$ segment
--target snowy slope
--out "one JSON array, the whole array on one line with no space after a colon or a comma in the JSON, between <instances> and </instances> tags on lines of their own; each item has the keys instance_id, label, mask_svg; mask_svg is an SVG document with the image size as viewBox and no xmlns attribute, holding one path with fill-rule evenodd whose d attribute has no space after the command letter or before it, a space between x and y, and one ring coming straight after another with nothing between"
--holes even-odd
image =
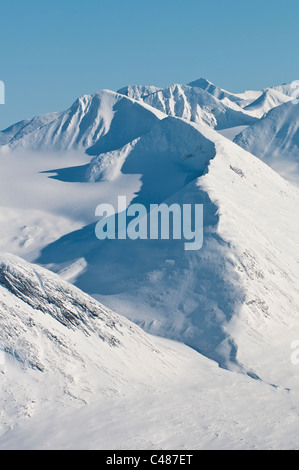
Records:
<instances>
[{"instance_id":1,"label":"snowy slope","mask_svg":"<svg viewBox=\"0 0 299 470\"><path fill-rule=\"evenodd\" d=\"M66 151L74 149L88 149L91 154L112 150L120 147L148 131L152 125L164 116L156 110L148 107L117 93L108 90L104 90L92 95L86 95L78 99L67 111L53 115L40 116L29 122L25 121L0 133L0 145L5 145L11 149L17 148L44 151Z\"/></svg>"},{"instance_id":2,"label":"snowy slope","mask_svg":"<svg viewBox=\"0 0 299 470\"><path fill-rule=\"evenodd\" d=\"M1 370L5 375L1 382L1 396L7 398L15 396L16 388L10 374L10 367L21 376L33 377L33 371L39 372L36 377L40 379L40 388L46 389L47 384L51 383L50 395L40 396L37 405L42 401L53 400L52 392L60 393L62 400L64 395L72 398L76 404L91 400L93 394L113 393L113 389L121 392L123 383L135 384L162 380L166 376L170 377L174 370L174 364L169 354L139 328L115 314L54 274L11 255L0 255L0 334ZM7 402L0 421L2 427L9 406ZM30 402L30 382L24 392Z\"/></svg>"},{"instance_id":3,"label":"snowy slope","mask_svg":"<svg viewBox=\"0 0 299 470\"><path fill-rule=\"evenodd\" d=\"M291 102L282 105L272 110L262 119L252 126L249 127L235 138L235 142L242 147L260 158L284 176L298 184L299 180L299 132L298 128L299 120L299 105Z\"/></svg>"},{"instance_id":4,"label":"snowy slope","mask_svg":"<svg viewBox=\"0 0 299 470\"><path fill-rule=\"evenodd\" d=\"M0 262L0 342L2 351L0 365L1 380L0 449L177 449L254 449L297 448L297 429L299 405L297 392L278 389L239 374L218 369L215 364L183 345L149 336L127 320L117 315L51 273L11 255L0 255Z\"/></svg>"},{"instance_id":5,"label":"snowy slope","mask_svg":"<svg viewBox=\"0 0 299 470\"><path fill-rule=\"evenodd\" d=\"M192 86L175 84L169 87L144 95L144 91L142 87L139 88L140 99L144 102L168 115L178 117L198 123L207 125L213 128L221 129L254 123L256 119L245 112L236 104L228 99L221 101L215 96L197 86ZM130 89L124 89L124 93L130 92ZM138 87L133 88L138 90Z\"/></svg>"}]
</instances>

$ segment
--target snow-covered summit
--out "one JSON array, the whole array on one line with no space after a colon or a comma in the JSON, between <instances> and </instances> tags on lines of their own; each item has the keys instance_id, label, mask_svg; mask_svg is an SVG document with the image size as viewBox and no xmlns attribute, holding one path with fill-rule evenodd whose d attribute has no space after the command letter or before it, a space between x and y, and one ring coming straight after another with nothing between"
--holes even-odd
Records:
<instances>
[{"instance_id":1,"label":"snow-covered summit","mask_svg":"<svg viewBox=\"0 0 299 470\"><path fill-rule=\"evenodd\" d=\"M18 148L42 151L65 151L73 149L88 149L92 153L98 153L115 149L120 147L146 132L160 119L164 117L159 111L137 102L123 95L107 90L103 90L92 95L86 95L77 99L69 109L61 113L41 116L29 121L24 121L0 133L0 144L5 145L10 149Z\"/></svg>"},{"instance_id":2,"label":"snow-covered summit","mask_svg":"<svg viewBox=\"0 0 299 470\"><path fill-rule=\"evenodd\" d=\"M239 98L235 95L234 94L220 88L208 80L204 78L200 78L200 79L193 81L187 84L191 87L200 88L206 91L212 95L216 98L220 100L227 98L231 101L239 101Z\"/></svg>"},{"instance_id":3,"label":"snow-covered summit","mask_svg":"<svg viewBox=\"0 0 299 470\"><path fill-rule=\"evenodd\" d=\"M248 105L243 109L251 113L255 116L261 118L272 109L277 107L289 101L290 101L290 97L274 89L267 88L259 98Z\"/></svg>"}]
</instances>

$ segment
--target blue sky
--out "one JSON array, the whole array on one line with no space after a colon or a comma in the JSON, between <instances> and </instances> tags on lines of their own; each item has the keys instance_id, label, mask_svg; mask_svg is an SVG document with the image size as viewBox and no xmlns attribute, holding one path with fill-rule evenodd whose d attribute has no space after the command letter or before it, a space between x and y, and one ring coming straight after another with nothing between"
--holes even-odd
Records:
<instances>
[{"instance_id":1,"label":"blue sky","mask_svg":"<svg viewBox=\"0 0 299 470\"><path fill-rule=\"evenodd\" d=\"M128 84L152 84L164 86L174 83L186 83L202 76L222 87L235 92L250 88L258 88L299 79L298 49L299 39L299 0L237 0L147 0L54 0L50 2L33 0L12 0L0 3L0 79L6 83L6 104L0 106L0 129L17 121L41 113L66 109L80 95L94 92L102 88L117 89Z\"/></svg>"}]
</instances>

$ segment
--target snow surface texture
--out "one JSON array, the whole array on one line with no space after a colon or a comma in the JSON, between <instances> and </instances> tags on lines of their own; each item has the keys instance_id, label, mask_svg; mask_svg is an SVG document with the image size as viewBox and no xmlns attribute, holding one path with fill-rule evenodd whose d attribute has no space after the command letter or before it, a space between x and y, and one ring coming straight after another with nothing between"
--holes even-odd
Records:
<instances>
[{"instance_id":1,"label":"snow surface texture","mask_svg":"<svg viewBox=\"0 0 299 470\"><path fill-rule=\"evenodd\" d=\"M296 448L299 405L297 393L273 387L240 374L218 369L216 364L183 345L149 336L127 320L115 314L53 274L10 255L1 255L0 303L1 343L4 359L0 369L1 404L0 449L140 449L185 449Z\"/></svg>"},{"instance_id":2,"label":"snow surface texture","mask_svg":"<svg viewBox=\"0 0 299 470\"><path fill-rule=\"evenodd\" d=\"M287 87L233 94L201 79L186 85L174 85L165 89L143 86L126 87L117 93L106 90L77 100L68 111L38 117L15 125L0 134L0 218L2 228L0 250L16 254L56 272L58 276L9 254L0 256L0 316L3 326L0 333L3 367L0 448L297 448L299 378L296 367L290 362L291 343L298 338L299 325L298 190L267 165L275 166L271 158L260 154L258 134L278 151L276 162L296 160L296 129L298 107L291 102ZM127 195L127 203L202 203L204 207L204 246L199 252L185 252L184 241L172 240L96 240L94 208L101 202L116 204L118 195ZM65 281L70 282L128 319L116 315ZM149 336L128 320L150 333L164 338ZM82 426L89 431L82 437Z\"/></svg>"}]
</instances>

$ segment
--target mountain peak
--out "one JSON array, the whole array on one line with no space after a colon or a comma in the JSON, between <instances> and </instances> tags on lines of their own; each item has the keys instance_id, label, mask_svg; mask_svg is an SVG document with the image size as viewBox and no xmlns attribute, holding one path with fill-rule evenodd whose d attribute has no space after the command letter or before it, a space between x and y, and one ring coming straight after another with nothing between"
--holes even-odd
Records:
<instances>
[{"instance_id":1,"label":"mountain peak","mask_svg":"<svg viewBox=\"0 0 299 470\"><path fill-rule=\"evenodd\" d=\"M202 77L194 81L188 83L188 86L196 87L200 87L201 88L211 86L215 86L214 84L205 78Z\"/></svg>"},{"instance_id":2,"label":"mountain peak","mask_svg":"<svg viewBox=\"0 0 299 470\"><path fill-rule=\"evenodd\" d=\"M149 130L158 121L163 117L157 110L116 92L108 90L102 90L91 95L83 95L74 102L71 107L64 112L36 118L30 121L24 121L0 134L0 144L13 148L20 148L47 151L66 151L76 149L81 149L85 150L92 147L94 151L101 153L121 147ZM130 126L125 125L130 120Z\"/></svg>"}]
</instances>

